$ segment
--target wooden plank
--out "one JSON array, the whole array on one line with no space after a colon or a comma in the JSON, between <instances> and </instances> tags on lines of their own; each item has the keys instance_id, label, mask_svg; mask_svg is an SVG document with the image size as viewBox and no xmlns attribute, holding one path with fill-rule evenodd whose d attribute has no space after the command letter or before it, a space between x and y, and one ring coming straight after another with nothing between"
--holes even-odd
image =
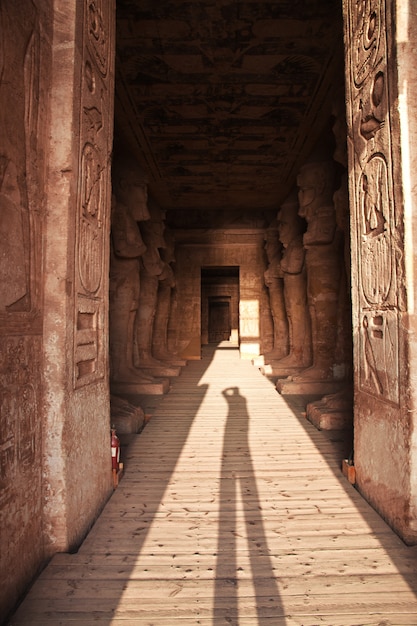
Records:
<instances>
[{"instance_id":1,"label":"wooden plank","mask_svg":"<svg viewBox=\"0 0 417 626\"><path fill-rule=\"evenodd\" d=\"M115 626L170 626L184 624L253 626L260 623L275 626L366 626L417 624L417 548L407 548L341 474L341 434L333 438L316 430L301 414L305 410L301 397L287 402L260 373L231 350L220 350L203 361L190 363L165 397L150 400L156 409L142 434L135 438L123 457L125 475L76 555L57 554L38 579L10 624L14 626L36 626L105 623ZM238 386L241 399L239 413L227 404L222 392L226 386Z\"/></svg>"}]
</instances>

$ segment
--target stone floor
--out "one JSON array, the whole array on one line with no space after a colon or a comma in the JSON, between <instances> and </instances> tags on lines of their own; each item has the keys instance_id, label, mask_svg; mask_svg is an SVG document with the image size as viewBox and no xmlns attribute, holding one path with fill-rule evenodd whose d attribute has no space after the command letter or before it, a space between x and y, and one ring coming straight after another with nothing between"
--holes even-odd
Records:
<instances>
[{"instance_id":1,"label":"stone floor","mask_svg":"<svg viewBox=\"0 0 417 626\"><path fill-rule=\"evenodd\" d=\"M188 363L166 397L149 399L148 411L154 413L144 431L125 449L125 475L77 554L57 554L34 585L10 624L39 626L58 625L171 626L175 624L303 626L417 625L417 548L406 547L341 474L341 460L349 444L342 433L326 434L315 429L303 416L305 398L284 399L250 362L239 360L238 351L227 344L206 347L202 360Z\"/></svg>"}]
</instances>

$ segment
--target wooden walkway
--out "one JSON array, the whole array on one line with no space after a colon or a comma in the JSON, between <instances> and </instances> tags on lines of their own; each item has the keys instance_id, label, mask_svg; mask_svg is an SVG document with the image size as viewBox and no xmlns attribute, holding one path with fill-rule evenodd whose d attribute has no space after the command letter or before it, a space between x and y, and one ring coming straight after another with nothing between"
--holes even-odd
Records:
<instances>
[{"instance_id":1,"label":"wooden walkway","mask_svg":"<svg viewBox=\"0 0 417 626\"><path fill-rule=\"evenodd\" d=\"M302 626L417 625L417 548L407 548L341 475L339 447L305 420L300 399L289 405L248 361L239 361L237 349L206 349L202 362L190 362L169 393L156 403L155 413L141 435L136 437L126 452L126 474L77 554L57 554L41 575L10 624L38 626L58 625L171 626L179 625Z\"/></svg>"}]
</instances>

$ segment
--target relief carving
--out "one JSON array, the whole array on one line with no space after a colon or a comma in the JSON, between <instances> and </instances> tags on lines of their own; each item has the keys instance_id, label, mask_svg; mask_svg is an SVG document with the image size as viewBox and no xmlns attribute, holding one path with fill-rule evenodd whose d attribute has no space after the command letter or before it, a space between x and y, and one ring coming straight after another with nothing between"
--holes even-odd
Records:
<instances>
[{"instance_id":1,"label":"relief carving","mask_svg":"<svg viewBox=\"0 0 417 626\"><path fill-rule=\"evenodd\" d=\"M108 22L109 16L103 12L103 0L87 0L88 9L87 12L88 36L89 45L99 70L103 76L106 76L108 69L108 54L109 54L107 41L108 39Z\"/></svg>"},{"instance_id":2,"label":"relief carving","mask_svg":"<svg viewBox=\"0 0 417 626\"><path fill-rule=\"evenodd\" d=\"M396 252L400 238L396 222L392 176L390 115L385 16L385 2L381 0L367 0L367 2L351 2L349 27L353 43L352 76L350 87L350 131L353 141L353 161L356 192L352 198L355 208L356 245L358 268L357 297L358 311L356 321L359 333L358 375L360 389L383 400L397 403L399 399L398 375L399 371L398 332L399 305Z\"/></svg>"},{"instance_id":3,"label":"relief carving","mask_svg":"<svg viewBox=\"0 0 417 626\"><path fill-rule=\"evenodd\" d=\"M0 263L0 312L24 312L30 310L33 285L31 279L31 261L39 242L35 240L36 219L33 212L39 213L40 198L37 179L39 175L39 156L38 152L39 132L39 89L40 46L37 18L37 9L33 2L28 2L24 16L16 17L6 4L0 4L0 26L2 34L0 45L0 126L2 130L0 154L0 244L1 248Z\"/></svg>"},{"instance_id":4,"label":"relief carving","mask_svg":"<svg viewBox=\"0 0 417 626\"><path fill-rule=\"evenodd\" d=\"M6 309L23 298L27 292L28 286L26 267L24 262L27 253L24 243L24 220L20 193L17 178L16 166L13 162L8 160L6 156L0 156L0 248L1 252L0 263L0 297L1 307Z\"/></svg>"},{"instance_id":5,"label":"relief carving","mask_svg":"<svg viewBox=\"0 0 417 626\"><path fill-rule=\"evenodd\" d=\"M357 0L352 4L355 15L354 38L354 43L353 47L354 53L353 64L354 82L356 87L360 87L370 74L377 63L381 54L381 14L384 9L383 4L383 0Z\"/></svg>"},{"instance_id":6,"label":"relief carving","mask_svg":"<svg viewBox=\"0 0 417 626\"><path fill-rule=\"evenodd\" d=\"M75 308L74 377L76 386L88 384L103 377L106 357L101 330L106 329L105 314L105 301L107 286L107 233L111 209L110 178L110 158L113 117L111 99L112 78L107 70L111 49L111 5L100 0L85 0L84 25L84 45L80 83L81 104L80 109L80 157L79 185L77 194L78 216L76 228Z\"/></svg>"},{"instance_id":7,"label":"relief carving","mask_svg":"<svg viewBox=\"0 0 417 626\"><path fill-rule=\"evenodd\" d=\"M389 193L387 167L385 160L379 155L373 155L366 164L362 172L359 188L359 199L358 204L361 211L360 219L358 226L361 244L361 283L364 297L369 305L394 304L395 296L394 257L391 232L392 216L392 204Z\"/></svg>"},{"instance_id":8,"label":"relief carving","mask_svg":"<svg viewBox=\"0 0 417 626\"><path fill-rule=\"evenodd\" d=\"M38 419L37 400L37 391L31 382L34 378L34 369L39 358L38 353L40 345L30 345L25 339L9 338L0 345L1 358L0 363L0 409L1 413L0 432L0 504L4 506L9 496L7 485L17 474L17 462L19 466L19 473L34 470L36 458L39 454L40 424Z\"/></svg>"},{"instance_id":9,"label":"relief carving","mask_svg":"<svg viewBox=\"0 0 417 626\"><path fill-rule=\"evenodd\" d=\"M103 224L102 215L104 199L102 190L103 182L102 172L103 168L98 150L94 145L87 143L84 147L82 154L81 171L81 188L78 255L79 253L79 272L82 285L87 292L93 294L99 289L101 281L103 245Z\"/></svg>"}]
</instances>

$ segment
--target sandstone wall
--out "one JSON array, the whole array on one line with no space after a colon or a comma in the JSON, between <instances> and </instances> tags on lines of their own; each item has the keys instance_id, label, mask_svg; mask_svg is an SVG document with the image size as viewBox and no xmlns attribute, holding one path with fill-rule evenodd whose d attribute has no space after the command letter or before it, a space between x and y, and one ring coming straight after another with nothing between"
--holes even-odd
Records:
<instances>
[{"instance_id":1,"label":"sandstone wall","mask_svg":"<svg viewBox=\"0 0 417 626\"><path fill-rule=\"evenodd\" d=\"M113 121L113 3L35 0L29 2L5 0L0 3L1 38L0 51L0 223L1 229L0 284L0 393L1 411L0 434L1 464L0 495L1 523L0 614L5 617L49 555L76 547L111 491L111 474L109 428L107 323L109 210L110 205L109 162Z\"/></svg>"},{"instance_id":2,"label":"sandstone wall","mask_svg":"<svg viewBox=\"0 0 417 626\"><path fill-rule=\"evenodd\" d=\"M416 170L416 82L415 53L417 41L416 15L411 12L412 3L377 1L369 11L355 1L345 1L346 68L348 113L349 185L351 212L353 327L354 336L355 432L355 462L357 485L363 494L407 542L415 543L417 539L415 413L416 315L415 282L416 260L416 193L411 180Z\"/></svg>"},{"instance_id":3,"label":"sandstone wall","mask_svg":"<svg viewBox=\"0 0 417 626\"><path fill-rule=\"evenodd\" d=\"M0 47L0 247L0 412L0 441L1 463L0 492L0 534L1 556L0 581L0 615L4 615L16 601L44 558L44 546L42 530L42 447L43 441L42 408L43 399L42 356L43 310L44 285L42 280L43 258L42 236L46 213L44 189L47 169L48 93L51 82L52 2L32 2L22 16L22 2L6 0L0 4L0 26L2 41Z\"/></svg>"}]
</instances>

